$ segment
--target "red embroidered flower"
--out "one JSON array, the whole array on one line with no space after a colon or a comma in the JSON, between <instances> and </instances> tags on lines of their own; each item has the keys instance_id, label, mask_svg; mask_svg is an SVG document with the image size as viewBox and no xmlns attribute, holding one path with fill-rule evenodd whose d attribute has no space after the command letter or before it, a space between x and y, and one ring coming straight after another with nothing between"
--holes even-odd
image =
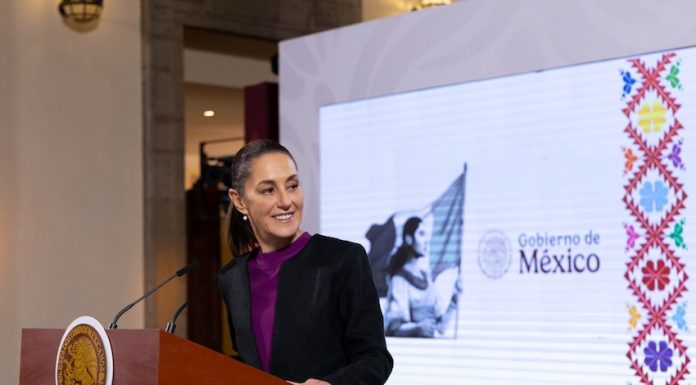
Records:
<instances>
[{"instance_id":1,"label":"red embroidered flower","mask_svg":"<svg viewBox=\"0 0 696 385\"><path fill-rule=\"evenodd\" d=\"M643 276L642 282L647 285L648 289L652 291L655 290L656 283L658 290L664 290L665 287L670 281L669 277L670 271L669 267L666 266L663 260L658 260L656 266L652 261L648 261L645 267L642 268Z\"/></svg>"}]
</instances>

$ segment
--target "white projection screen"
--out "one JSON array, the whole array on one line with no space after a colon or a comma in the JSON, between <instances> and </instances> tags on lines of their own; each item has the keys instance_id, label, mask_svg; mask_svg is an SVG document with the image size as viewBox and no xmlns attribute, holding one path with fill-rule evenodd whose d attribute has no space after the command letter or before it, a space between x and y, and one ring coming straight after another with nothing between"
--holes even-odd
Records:
<instances>
[{"instance_id":1,"label":"white projection screen","mask_svg":"<svg viewBox=\"0 0 696 385\"><path fill-rule=\"evenodd\" d=\"M665 7L645 1L590 5L585 2L520 1L515 7L500 1L468 1L443 9L354 26L281 43L281 140L297 155L306 201L306 230L362 243L368 253L384 313L388 347L396 360L390 384L692 384L693 294L694 203L696 152L693 145L696 120L696 32L681 14L696 11L690 2L670 2L671 17L659 16Z\"/></svg>"}]
</instances>

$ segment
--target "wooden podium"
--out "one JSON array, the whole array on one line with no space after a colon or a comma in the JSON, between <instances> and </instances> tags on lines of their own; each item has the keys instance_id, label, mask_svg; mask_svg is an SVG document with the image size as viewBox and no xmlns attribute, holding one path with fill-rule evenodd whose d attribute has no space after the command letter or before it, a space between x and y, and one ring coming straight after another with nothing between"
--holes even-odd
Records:
<instances>
[{"instance_id":1,"label":"wooden podium","mask_svg":"<svg viewBox=\"0 0 696 385\"><path fill-rule=\"evenodd\" d=\"M190 384L203 385L223 384L230 385L289 385L285 381L192 342L158 329L136 330L125 330L117 329L106 331L112 347L114 364L113 385L186 385ZM55 383L55 367L58 350L64 330L60 329L22 329L20 373L20 385L50 385Z\"/></svg>"}]
</instances>

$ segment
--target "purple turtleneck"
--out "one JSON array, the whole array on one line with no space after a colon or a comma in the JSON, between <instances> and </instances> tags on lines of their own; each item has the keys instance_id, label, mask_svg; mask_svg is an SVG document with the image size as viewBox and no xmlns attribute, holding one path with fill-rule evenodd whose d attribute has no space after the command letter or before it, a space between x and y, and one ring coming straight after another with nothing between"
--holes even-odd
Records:
<instances>
[{"instance_id":1,"label":"purple turtleneck","mask_svg":"<svg viewBox=\"0 0 696 385\"><path fill-rule=\"evenodd\" d=\"M271 358L272 335L274 324L279 271L282 264L296 255L304 248L311 238L310 234L305 232L300 237L284 248L268 253L258 252L256 258L249 260L248 267L251 289L251 316L253 332L259 357L264 371L268 372Z\"/></svg>"}]
</instances>

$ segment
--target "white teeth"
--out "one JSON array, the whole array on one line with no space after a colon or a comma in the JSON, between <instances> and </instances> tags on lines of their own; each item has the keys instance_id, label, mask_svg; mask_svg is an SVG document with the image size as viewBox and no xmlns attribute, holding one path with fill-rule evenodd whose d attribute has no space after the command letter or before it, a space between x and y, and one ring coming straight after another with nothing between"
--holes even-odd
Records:
<instances>
[{"instance_id":1,"label":"white teeth","mask_svg":"<svg viewBox=\"0 0 696 385\"><path fill-rule=\"evenodd\" d=\"M292 214L284 214L275 216L273 216L277 219L282 220L286 220L291 218L292 216Z\"/></svg>"}]
</instances>

